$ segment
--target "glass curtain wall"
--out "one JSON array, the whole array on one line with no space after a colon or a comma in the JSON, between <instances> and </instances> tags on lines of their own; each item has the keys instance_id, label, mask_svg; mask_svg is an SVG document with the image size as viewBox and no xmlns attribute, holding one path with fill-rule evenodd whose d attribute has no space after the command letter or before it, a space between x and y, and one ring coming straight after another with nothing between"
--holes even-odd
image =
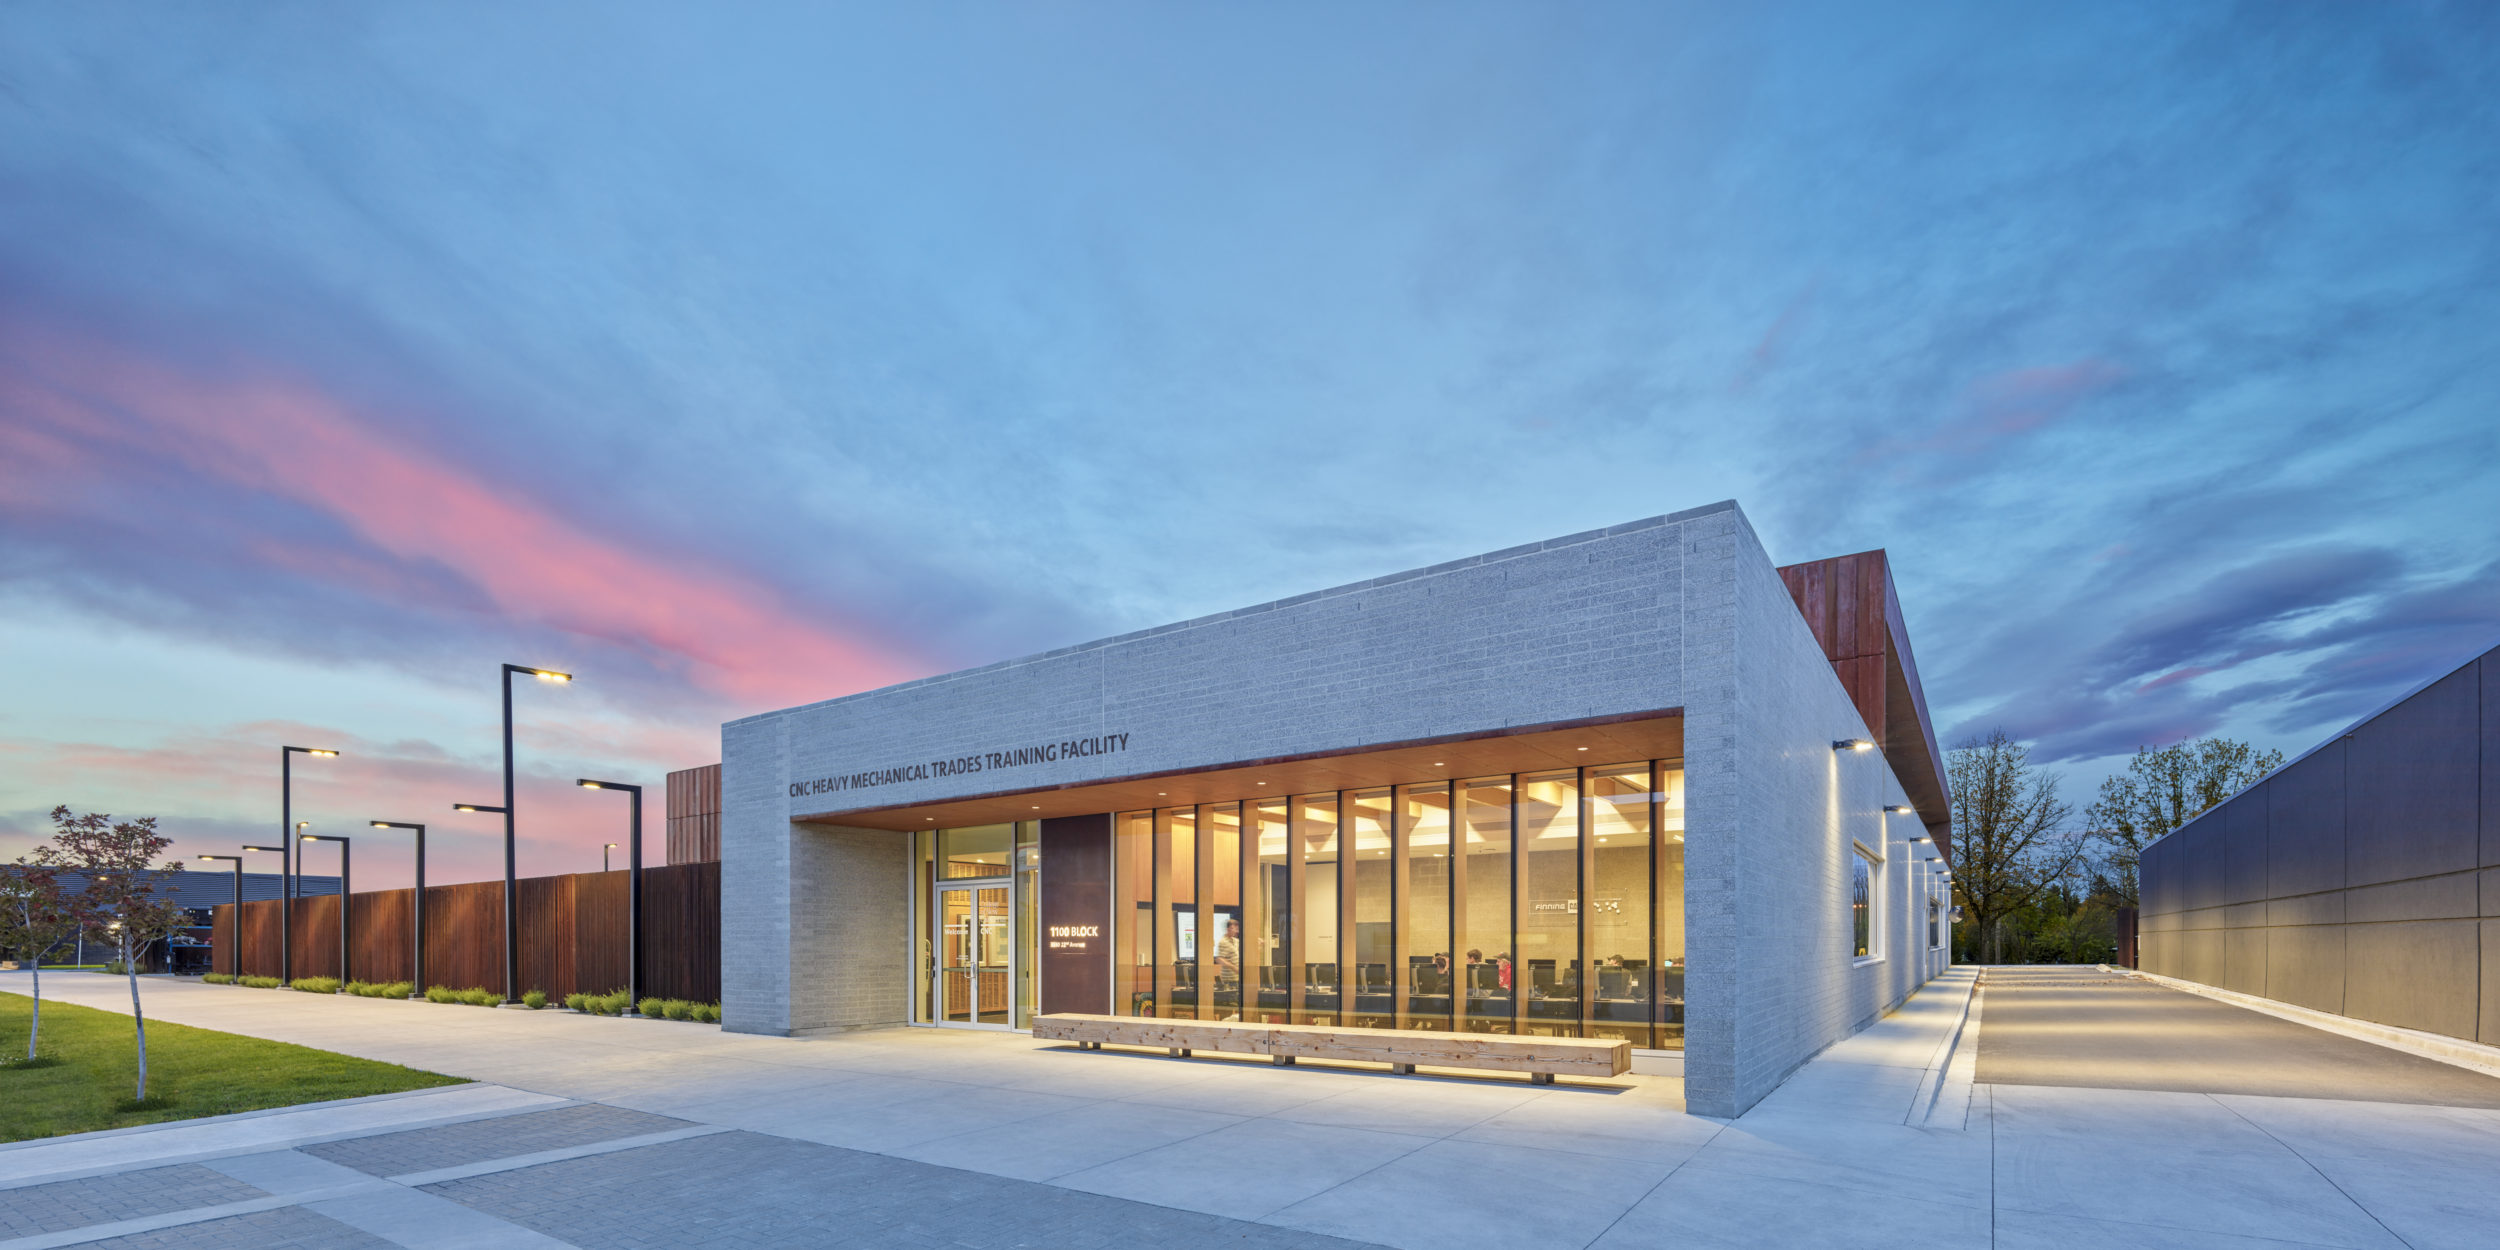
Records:
<instances>
[{"instance_id":1,"label":"glass curtain wall","mask_svg":"<svg viewBox=\"0 0 2500 1250\"><path fill-rule=\"evenodd\" d=\"M1683 1036L1683 777L1679 760L1639 762L1122 814L1115 827L1117 1003L1125 1014L1624 1039L1642 1047L1680 1048Z\"/></svg>"},{"instance_id":2,"label":"glass curtain wall","mask_svg":"<svg viewBox=\"0 0 2500 1250\"><path fill-rule=\"evenodd\" d=\"M946 1022L1028 1027L1036 998L1033 962L1038 914L1035 872L1039 822L921 831L912 835L912 1019L923 1023Z\"/></svg>"},{"instance_id":3,"label":"glass curtain wall","mask_svg":"<svg viewBox=\"0 0 2500 1250\"><path fill-rule=\"evenodd\" d=\"M1299 948L1294 958L1297 992L1292 1008L1292 1023L1336 1025L1340 1011L1339 970L1340 896L1338 808L1337 795L1295 797L1289 851L1298 853L1299 863L1289 863L1296 881Z\"/></svg>"},{"instance_id":4,"label":"glass curtain wall","mask_svg":"<svg viewBox=\"0 0 2500 1250\"><path fill-rule=\"evenodd\" d=\"M1450 896L1451 871L1450 784L1399 787L1394 870L1404 875L1396 887L1405 913L1395 932L1396 964L1405 971L1406 981L1397 989L1400 1005L1397 1028L1450 1030L1456 972L1451 955Z\"/></svg>"},{"instance_id":5,"label":"glass curtain wall","mask_svg":"<svg viewBox=\"0 0 2500 1250\"><path fill-rule=\"evenodd\" d=\"M1256 971L1252 1020L1263 1023L1290 1023L1295 999L1293 924L1296 911L1290 840L1289 804L1283 800L1258 803L1248 808L1253 828L1245 837L1251 857L1251 958Z\"/></svg>"}]
</instances>

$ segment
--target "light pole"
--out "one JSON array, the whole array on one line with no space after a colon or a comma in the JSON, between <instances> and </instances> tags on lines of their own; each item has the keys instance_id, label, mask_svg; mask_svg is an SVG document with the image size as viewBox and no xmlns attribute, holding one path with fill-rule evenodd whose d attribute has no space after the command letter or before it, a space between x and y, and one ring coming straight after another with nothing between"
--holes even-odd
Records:
<instances>
[{"instance_id":1,"label":"light pole","mask_svg":"<svg viewBox=\"0 0 2500 1250\"><path fill-rule=\"evenodd\" d=\"M368 823L375 828L404 829L415 831L415 870L413 898L412 999L423 997L426 986L424 967L425 859L425 824L374 820Z\"/></svg>"},{"instance_id":2,"label":"light pole","mask_svg":"<svg viewBox=\"0 0 2500 1250\"><path fill-rule=\"evenodd\" d=\"M282 793L281 846L276 848L285 858L282 863L281 918L281 955L280 978L282 982L291 982L291 900L293 893L294 863L295 855L291 848L293 832L297 827L291 816L291 756L296 753L325 758L334 758L340 753L330 749L291 746L282 746Z\"/></svg>"},{"instance_id":3,"label":"light pole","mask_svg":"<svg viewBox=\"0 0 2500 1250\"><path fill-rule=\"evenodd\" d=\"M306 842L321 841L338 843L341 849L341 881L338 926L340 968L339 979L343 985L351 979L349 960L349 909L352 883L350 873L350 838L346 836L304 834L300 840Z\"/></svg>"},{"instance_id":4,"label":"light pole","mask_svg":"<svg viewBox=\"0 0 2500 1250\"><path fill-rule=\"evenodd\" d=\"M629 963L628 1014L636 1014L642 996L641 966L639 957L640 911L643 879L641 846L642 830L642 787L638 785L582 779L576 783L584 788L624 791L631 795L629 835L628 959Z\"/></svg>"},{"instance_id":5,"label":"light pole","mask_svg":"<svg viewBox=\"0 0 2500 1250\"><path fill-rule=\"evenodd\" d=\"M230 861L234 864L232 928L232 948L228 951L229 974L239 975L239 962L243 913L241 907L243 900L243 858L240 854L232 855L202 854L198 858L203 861Z\"/></svg>"},{"instance_id":6,"label":"light pole","mask_svg":"<svg viewBox=\"0 0 2500 1250\"><path fill-rule=\"evenodd\" d=\"M282 972L286 969L285 954L287 945L286 920L286 906L283 888L285 883L282 876L280 900L282 909L281 938ZM246 852L258 852L279 853L283 857L291 854L289 847L282 845L277 846L247 845L240 848ZM241 945L238 939L238 958L241 953ZM237 976L242 975L238 967Z\"/></svg>"},{"instance_id":7,"label":"light pole","mask_svg":"<svg viewBox=\"0 0 2500 1250\"><path fill-rule=\"evenodd\" d=\"M612 871L612 866L609 853L620 844L611 842L603 844L602 851L603 872Z\"/></svg>"},{"instance_id":8,"label":"light pole","mask_svg":"<svg viewBox=\"0 0 2500 1250\"><path fill-rule=\"evenodd\" d=\"M503 907L506 984L506 1003L517 1002L518 962L515 935L517 919L514 767L512 700L512 677L516 674L526 674L546 682L569 683L571 674L506 663L501 666L502 675L504 796L500 810L504 817L504 861L505 865Z\"/></svg>"}]
</instances>

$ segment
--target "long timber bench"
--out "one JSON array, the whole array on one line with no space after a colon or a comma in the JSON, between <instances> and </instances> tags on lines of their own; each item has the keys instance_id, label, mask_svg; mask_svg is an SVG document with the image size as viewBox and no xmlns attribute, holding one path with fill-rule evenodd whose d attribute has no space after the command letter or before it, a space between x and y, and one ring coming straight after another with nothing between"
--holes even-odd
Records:
<instances>
[{"instance_id":1,"label":"long timber bench","mask_svg":"<svg viewBox=\"0 0 2500 1250\"><path fill-rule=\"evenodd\" d=\"M1550 1084L1556 1075L1611 1077L1630 1071L1630 1042L1616 1039L1585 1039L1413 1030L1391 1030L1062 1013L1034 1017L1032 1034L1036 1039L1074 1042L1084 1049L1100 1050L1105 1044L1162 1049L1184 1058L1196 1050L1269 1056L1276 1065L1289 1065L1302 1058L1384 1063L1403 1075L1421 1066L1527 1072L1535 1083Z\"/></svg>"}]
</instances>

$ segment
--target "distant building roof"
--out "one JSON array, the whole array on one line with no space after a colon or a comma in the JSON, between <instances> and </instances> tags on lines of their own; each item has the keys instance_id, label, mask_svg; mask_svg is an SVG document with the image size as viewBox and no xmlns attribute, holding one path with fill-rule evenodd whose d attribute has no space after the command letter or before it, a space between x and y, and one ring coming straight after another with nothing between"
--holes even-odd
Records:
<instances>
[{"instance_id":1,"label":"distant building roof","mask_svg":"<svg viewBox=\"0 0 2500 1250\"><path fill-rule=\"evenodd\" d=\"M167 883L177 904L187 909L202 909L233 902L235 875L232 871L187 871L172 874ZM242 878L244 899L249 902L280 898L282 878L281 874L245 873ZM332 895L340 892L339 878L332 876L305 876L297 878L299 895ZM71 871L59 874L64 887L74 892L85 889L86 878L82 873Z\"/></svg>"}]
</instances>

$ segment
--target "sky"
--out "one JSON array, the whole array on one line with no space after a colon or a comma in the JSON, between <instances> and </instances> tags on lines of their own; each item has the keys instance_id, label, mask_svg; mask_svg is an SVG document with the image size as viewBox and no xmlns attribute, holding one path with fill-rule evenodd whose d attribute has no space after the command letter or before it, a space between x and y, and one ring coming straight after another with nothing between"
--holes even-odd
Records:
<instances>
[{"instance_id":1,"label":"sky","mask_svg":"<svg viewBox=\"0 0 2500 1250\"><path fill-rule=\"evenodd\" d=\"M433 880L497 873L500 825L448 807L500 796L499 663L566 669L577 682L516 688L522 873L585 870L624 832L625 799L572 786L583 775L646 784L655 859L665 771L716 761L722 720L1734 497L1780 563L1887 548L1941 738L2005 728L2083 800L2134 749L2216 732L2295 752L2500 638L2500 8L2484 4L1736 5L1614 5L12 5L0 12L0 857L29 846L52 806L158 816L181 856L274 836L282 744L342 750L296 766L296 816L392 848L367 819L427 820ZM359 856L358 883L404 883L397 851Z\"/></svg>"}]
</instances>

